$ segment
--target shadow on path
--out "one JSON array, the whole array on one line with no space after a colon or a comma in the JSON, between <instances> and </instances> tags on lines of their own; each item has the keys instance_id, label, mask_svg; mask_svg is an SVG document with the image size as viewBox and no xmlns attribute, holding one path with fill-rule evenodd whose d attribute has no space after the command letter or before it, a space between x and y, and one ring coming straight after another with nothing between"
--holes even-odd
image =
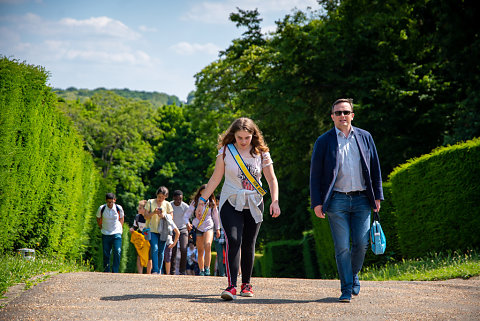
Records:
<instances>
[{"instance_id":1,"label":"shadow on path","mask_svg":"<svg viewBox=\"0 0 480 321\"><path fill-rule=\"evenodd\" d=\"M329 297L316 300L305 300L283 299L272 299L250 298L243 298L237 295L237 299L232 301L227 301L223 300L216 295L192 295L170 294L134 294L130 295L112 296L101 297L100 300L105 301L123 301L145 299L163 299L167 300L174 299L184 299L191 302L204 303L213 303L218 304L219 302L223 302L232 304L301 304L317 302L315 303L338 303L338 298Z\"/></svg>"}]
</instances>

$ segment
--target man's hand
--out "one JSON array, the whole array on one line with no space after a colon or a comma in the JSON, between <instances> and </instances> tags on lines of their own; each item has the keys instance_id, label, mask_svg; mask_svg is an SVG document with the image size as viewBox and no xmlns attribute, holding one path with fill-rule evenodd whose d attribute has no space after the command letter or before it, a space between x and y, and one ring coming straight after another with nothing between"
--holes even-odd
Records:
<instances>
[{"instance_id":1,"label":"man's hand","mask_svg":"<svg viewBox=\"0 0 480 321\"><path fill-rule=\"evenodd\" d=\"M323 206L321 205L317 205L314 209L314 211L317 217L324 219L325 217L325 213L323 211Z\"/></svg>"}]
</instances>

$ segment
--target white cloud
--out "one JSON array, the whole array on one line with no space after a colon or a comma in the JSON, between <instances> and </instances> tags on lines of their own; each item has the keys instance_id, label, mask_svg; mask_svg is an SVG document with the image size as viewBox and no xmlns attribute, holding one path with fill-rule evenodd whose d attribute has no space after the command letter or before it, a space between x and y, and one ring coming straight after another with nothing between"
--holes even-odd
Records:
<instances>
[{"instance_id":1,"label":"white cloud","mask_svg":"<svg viewBox=\"0 0 480 321\"><path fill-rule=\"evenodd\" d=\"M48 63L56 61L71 62L85 62L93 64L123 64L135 66L150 66L156 62L144 51L139 48L137 40L141 39L140 34L134 31L120 21L105 17L92 17L88 19L80 20L69 18L65 18L55 21L43 19L37 15L29 13L22 16L13 16L3 17L2 21L0 43L3 54L11 55L25 59Z\"/></svg>"},{"instance_id":2,"label":"white cloud","mask_svg":"<svg viewBox=\"0 0 480 321\"><path fill-rule=\"evenodd\" d=\"M308 7L315 9L319 9L319 5L316 0L228 0L223 2L216 2L204 1L199 3L195 3L190 9L182 18L184 20L189 20L198 21L206 23L219 24L224 24L229 22L229 15L233 12L237 12L237 7L243 10L251 10L258 9L261 18L270 13L289 11L295 8L300 10L304 10Z\"/></svg>"},{"instance_id":3,"label":"white cloud","mask_svg":"<svg viewBox=\"0 0 480 321\"><path fill-rule=\"evenodd\" d=\"M137 32L133 31L120 21L112 19L108 17L103 16L101 17L92 17L88 19L82 20L78 20L70 18L65 18L61 19L58 23L59 27L66 30L68 32L76 31L97 36L109 36L118 38L129 39L137 39L141 36Z\"/></svg>"},{"instance_id":4,"label":"white cloud","mask_svg":"<svg viewBox=\"0 0 480 321\"><path fill-rule=\"evenodd\" d=\"M153 28L145 26L146 25L141 25L140 27L139 25L139 30L143 32L157 32L158 30L157 28Z\"/></svg>"},{"instance_id":5,"label":"white cloud","mask_svg":"<svg viewBox=\"0 0 480 321\"><path fill-rule=\"evenodd\" d=\"M180 42L170 47L177 53L183 55L191 55L199 53L204 53L212 55L216 55L222 49L216 45L212 43L200 44L196 43Z\"/></svg>"}]
</instances>

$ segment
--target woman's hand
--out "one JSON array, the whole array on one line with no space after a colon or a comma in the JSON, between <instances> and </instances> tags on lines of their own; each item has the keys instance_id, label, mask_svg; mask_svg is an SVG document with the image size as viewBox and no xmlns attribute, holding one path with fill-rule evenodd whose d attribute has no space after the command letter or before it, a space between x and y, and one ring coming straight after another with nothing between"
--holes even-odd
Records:
<instances>
[{"instance_id":1,"label":"woman's hand","mask_svg":"<svg viewBox=\"0 0 480 321\"><path fill-rule=\"evenodd\" d=\"M219 229L217 229L216 232L216 238L219 239L221 234Z\"/></svg>"},{"instance_id":2,"label":"woman's hand","mask_svg":"<svg viewBox=\"0 0 480 321\"><path fill-rule=\"evenodd\" d=\"M278 200L275 200L275 201L271 203L270 208L270 215L275 218L279 216L281 213L280 206L279 208Z\"/></svg>"}]
</instances>

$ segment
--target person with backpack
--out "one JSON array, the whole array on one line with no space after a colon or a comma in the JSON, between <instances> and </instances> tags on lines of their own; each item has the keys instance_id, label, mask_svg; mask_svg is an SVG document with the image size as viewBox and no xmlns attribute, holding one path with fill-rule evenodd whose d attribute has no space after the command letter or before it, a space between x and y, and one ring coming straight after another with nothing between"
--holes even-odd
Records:
<instances>
[{"instance_id":1,"label":"person with backpack","mask_svg":"<svg viewBox=\"0 0 480 321\"><path fill-rule=\"evenodd\" d=\"M98 225L101 229L102 237L103 259L104 272L110 272L110 259L111 253L113 250L113 264L111 268L113 273L118 273L119 271L122 242L122 237L124 218L124 212L122 207L116 203L116 196L112 193L106 193L106 204L101 205L98 209L96 215Z\"/></svg>"},{"instance_id":2,"label":"person with backpack","mask_svg":"<svg viewBox=\"0 0 480 321\"><path fill-rule=\"evenodd\" d=\"M261 184L261 177L263 173L270 189L271 203L269 210L270 215L275 218L281 214L278 197L278 184L269 150L257 125L250 118L237 118L218 140L218 151L214 171L205 188L199 196L196 216L200 217L210 197L224 177L219 206L221 222L225 232L227 253L226 268L228 280L228 287L221 293L221 298L225 300L231 300L236 298L237 275L240 267L242 272L241 296L250 297L254 295L250 281L253 270L256 240L263 217L264 202L263 197L266 193Z\"/></svg>"}]
</instances>

